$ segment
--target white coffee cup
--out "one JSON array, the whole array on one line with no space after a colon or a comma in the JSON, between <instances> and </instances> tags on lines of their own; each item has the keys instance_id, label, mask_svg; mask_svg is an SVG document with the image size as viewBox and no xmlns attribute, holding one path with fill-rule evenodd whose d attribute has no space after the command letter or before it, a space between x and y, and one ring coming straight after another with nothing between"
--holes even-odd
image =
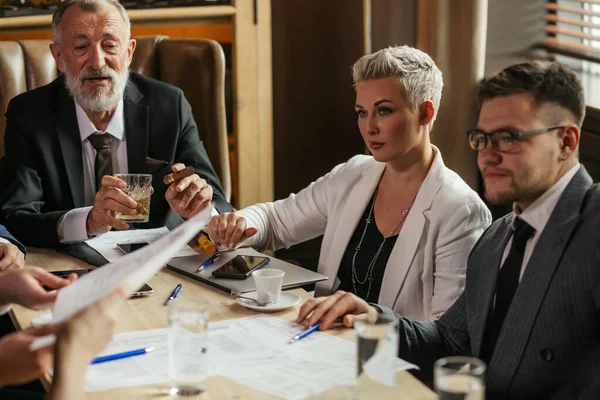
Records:
<instances>
[{"instance_id":1,"label":"white coffee cup","mask_svg":"<svg viewBox=\"0 0 600 400\"><path fill-rule=\"evenodd\" d=\"M252 273L256 288L257 295L256 300L260 303L266 303L268 302L275 303L279 302L280 298L283 279L285 273L283 270L275 269L261 269Z\"/></svg>"}]
</instances>

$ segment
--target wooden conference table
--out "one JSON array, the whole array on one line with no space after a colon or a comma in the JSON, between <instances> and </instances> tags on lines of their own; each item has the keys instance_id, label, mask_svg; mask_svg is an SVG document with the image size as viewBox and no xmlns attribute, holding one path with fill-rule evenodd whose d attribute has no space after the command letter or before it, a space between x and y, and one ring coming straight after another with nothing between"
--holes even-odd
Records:
<instances>
[{"instance_id":1,"label":"wooden conference table","mask_svg":"<svg viewBox=\"0 0 600 400\"><path fill-rule=\"evenodd\" d=\"M167 327L167 308L162 304L179 282L183 285L182 293L202 298L209 303L210 321L216 321L251 316L257 313L238 305L232 297L218 290L201 284L184 276L163 268L148 283L156 292L148 297L129 299L119 310L117 332L124 332L163 328ZM243 385L223 377L212 377L207 379L208 392L196 397L186 397L192 399L209 399L213 400L228 399L254 399L258 400L275 399L275 397ZM170 399L166 385L151 385L147 386L116 389L85 394L85 400L146 399ZM89 264L63 254L57 253L53 250L29 249L27 256L27 264L40 266L49 271L89 268ZM382 395L377 398L396 398L421 400L436 399L436 395L409 373L404 371L397 373L397 383L392 395ZM46 311L34 311L15 305L11 314L14 323L19 329L31 326L31 320ZM317 395L315 399L344 399L349 390L347 387L331 389ZM300 304L286 310L270 314L287 321L293 321L297 315ZM354 332L350 329L341 328L329 333L354 341ZM301 288L292 290L304 300L309 299L309 294ZM46 376L41 380L46 385L50 384L50 377Z\"/></svg>"}]
</instances>

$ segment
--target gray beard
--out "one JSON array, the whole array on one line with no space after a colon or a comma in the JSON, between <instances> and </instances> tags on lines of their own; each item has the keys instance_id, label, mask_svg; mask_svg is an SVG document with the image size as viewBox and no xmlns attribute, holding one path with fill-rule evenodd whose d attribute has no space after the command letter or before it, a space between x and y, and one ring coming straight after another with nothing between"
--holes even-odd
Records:
<instances>
[{"instance_id":1,"label":"gray beard","mask_svg":"<svg viewBox=\"0 0 600 400\"><path fill-rule=\"evenodd\" d=\"M100 87L96 89L94 93L90 95L83 92L83 82L79 75L74 77L65 72L65 85L69 93L82 108L94 112L99 112L106 111L116 106L123 97L124 91L128 81L130 71L128 68L112 77L112 84L107 88Z\"/></svg>"}]
</instances>

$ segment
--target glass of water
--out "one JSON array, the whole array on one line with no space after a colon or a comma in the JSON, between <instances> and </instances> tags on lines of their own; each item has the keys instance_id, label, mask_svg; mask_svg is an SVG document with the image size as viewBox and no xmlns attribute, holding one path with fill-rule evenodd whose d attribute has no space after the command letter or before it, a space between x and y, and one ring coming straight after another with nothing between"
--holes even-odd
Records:
<instances>
[{"instance_id":1,"label":"glass of water","mask_svg":"<svg viewBox=\"0 0 600 400\"><path fill-rule=\"evenodd\" d=\"M357 338L357 375L356 398L372 399L395 388L396 379L396 361L398 353L398 320L391 315L379 314L372 318L357 319L354 324L354 328Z\"/></svg>"},{"instance_id":2,"label":"glass of water","mask_svg":"<svg viewBox=\"0 0 600 400\"><path fill-rule=\"evenodd\" d=\"M434 384L440 400L483 400L485 396L485 391L484 376L486 369L486 364L482 361L476 358L459 356L453 356L437 360L434 365Z\"/></svg>"},{"instance_id":3,"label":"glass of water","mask_svg":"<svg viewBox=\"0 0 600 400\"><path fill-rule=\"evenodd\" d=\"M208 326L208 306L203 300L185 298L181 297L169 302L168 315L169 328L168 337L168 350L170 385L170 395L191 396L198 395L206 389L205 382L208 370L207 360Z\"/></svg>"}]
</instances>

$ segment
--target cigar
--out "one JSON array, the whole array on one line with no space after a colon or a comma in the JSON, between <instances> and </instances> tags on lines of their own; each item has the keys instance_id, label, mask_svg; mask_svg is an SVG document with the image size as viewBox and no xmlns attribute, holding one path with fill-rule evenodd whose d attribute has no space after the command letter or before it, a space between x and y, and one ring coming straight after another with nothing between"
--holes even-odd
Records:
<instances>
[{"instance_id":1,"label":"cigar","mask_svg":"<svg viewBox=\"0 0 600 400\"><path fill-rule=\"evenodd\" d=\"M163 181L165 185L169 185L174 182L175 182L192 175L196 172L195 171L194 167L190 166L189 166L184 169L174 173L172 173L168 175L163 178Z\"/></svg>"}]
</instances>

